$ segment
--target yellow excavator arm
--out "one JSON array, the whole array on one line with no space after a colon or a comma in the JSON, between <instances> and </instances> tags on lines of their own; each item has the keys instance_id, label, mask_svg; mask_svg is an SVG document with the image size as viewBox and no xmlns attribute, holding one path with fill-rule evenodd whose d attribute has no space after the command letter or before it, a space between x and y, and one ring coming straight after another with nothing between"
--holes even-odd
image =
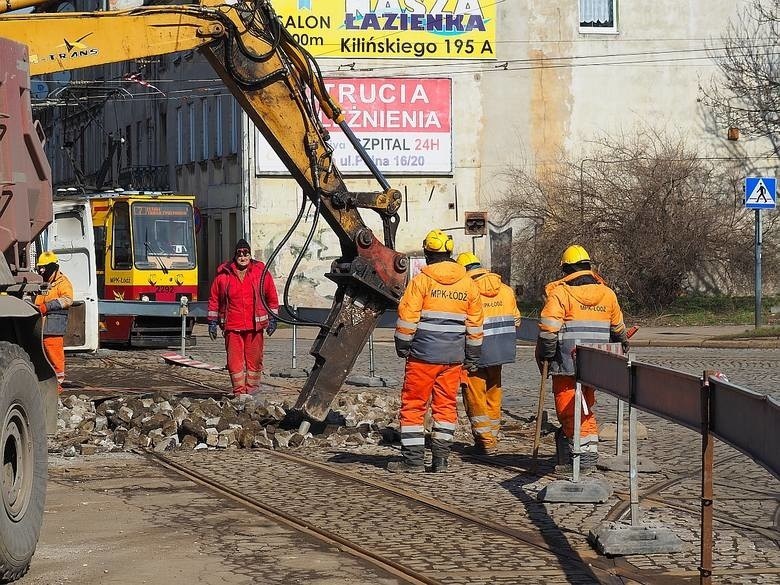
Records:
<instances>
[{"instance_id":1,"label":"yellow excavator arm","mask_svg":"<svg viewBox=\"0 0 780 585\"><path fill-rule=\"evenodd\" d=\"M5 0L0 12L0 36L28 45L32 75L99 65L199 48L324 218L339 237L342 256L334 262L328 276L339 285L333 307L312 348L316 363L295 407L308 419L322 420L382 313L396 304L404 288L409 259L393 250L401 197L399 191L392 189L347 125L339 105L328 95L316 62L283 27L269 0L226 4L218 0L202 0L197 4L143 7L117 12L7 14L14 9L44 4L39 0ZM317 117L318 108L341 127L379 183L381 191L364 193L349 192L334 164L328 134ZM362 221L358 208L373 209L383 219L383 245Z\"/></svg>"}]
</instances>

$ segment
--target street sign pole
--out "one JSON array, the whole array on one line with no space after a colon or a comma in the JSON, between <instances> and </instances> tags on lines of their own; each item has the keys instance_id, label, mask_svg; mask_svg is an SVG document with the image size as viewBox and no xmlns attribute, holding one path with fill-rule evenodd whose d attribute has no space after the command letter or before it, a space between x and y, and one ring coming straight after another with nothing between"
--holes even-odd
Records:
<instances>
[{"instance_id":1,"label":"street sign pole","mask_svg":"<svg viewBox=\"0 0 780 585\"><path fill-rule=\"evenodd\" d=\"M775 209L777 204L777 179L773 177L745 177L745 208L755 210L755 288L754 292L755 304L755 328L759 329L762 324L762 231L761 209Z\"/></svg>"},{"instance_id":2,"label":"street sign pole","mask_svg":"<svg viewBox=\"0 0 780 585\"><path fill-rule=\"evenodd\" d=\"M762 272L761 268L762 262L762 234L761 211L758 209L755 210L755 328L758 329L761 327L762 317L761 311L762 307Z\"/></svg>"}]
</instances>

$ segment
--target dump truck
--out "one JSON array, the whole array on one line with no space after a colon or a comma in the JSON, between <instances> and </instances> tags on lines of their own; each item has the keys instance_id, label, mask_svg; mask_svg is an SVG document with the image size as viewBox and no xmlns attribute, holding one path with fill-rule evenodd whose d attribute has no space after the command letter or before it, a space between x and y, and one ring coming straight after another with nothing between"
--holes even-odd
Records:
<instances>
[{"instance_id":1,"label":"dump truck","mask_svg":"<svg viewBox=\"0 0 780 585\"><path fill-rule=\"evenodd\" d=\"M47 468L47 430L52 433L56 429L57 386L55 374L45 355L42 342L42 316L25 297L41 290L42 280L35 270L33 248L35 239L53 219L51 171L43 150L44 138L41 126L32 121L28 51L26 46L0 38L0 250L0 342L0 444L3 458L0 521L0 580L6 581L16 579L25 573L36 547L41 526L46 492Z\"/></svg>"}]
</instances>

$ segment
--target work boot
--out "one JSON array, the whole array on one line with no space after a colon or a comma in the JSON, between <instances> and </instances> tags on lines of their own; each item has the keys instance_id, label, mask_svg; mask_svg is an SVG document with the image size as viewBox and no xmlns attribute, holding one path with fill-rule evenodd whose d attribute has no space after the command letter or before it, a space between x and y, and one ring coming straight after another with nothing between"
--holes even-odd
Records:
<instances>
[{"instance_id":1,"label":"work boot","mask_svg":"<svg viewBox=\"0 0 780 585\"><path fill-rule=\"evenodd\" d=\"M448 470L448 459L444 457L434 457L432 461L432 467L431 471L434 473L446 473Z\"/></svg>"},{"instance_id":2,"label":"work boot","mask_svg":"<svg viewBox=\"0 0 780 585\"><path fill-rule=\"evenodd\" d=\"M415 465L411 464L404 460L401 461L395 461L389 462L387 466L387 470L392 473L421 473L425 471L424 465Z\"/></svg>"},{"instance_id":3,"label":"work boot","mask_svg":"<svg viewBox=\"0 0 780 585\"><path fill-rule=\"evenodd\" d=\"M596 467L598 460L598 452L587 451L581 453L580 459L581 463L581 469L592 469Z\"/></svg>"},{"instance_id":4,"label":"work boot","mask_svg":"<svg viewBox=\"0 0 780 585\"><path fill-rule=\"evenodd\" d=\"M570 465L572 458L571 444L569 439L565 435L562 428L558 427L555 432L556 457L557 461L557 465L561 466Z\"/></svg>"},{"instance_id":5,"label":"work boot","mask_svg":"<svg viewBox=\"0 0 780 585\"><path fill-rule=\"evenodd\" d=\"M491 445L479 445L478 449L485 455L491 456L497 454L498 448L496 444Z\"/></svg>"},{"instance_id":6,"label":"work boot","mask_svg":"<svg viewBox=\"0 0 780 585\"><path fill-rule=\"evenodd\" d=\"M468 446L464 448L464 453L471 455L486 456L495 455L497 452L497 446L486 446L480 443L476 443L472 446Z\"/></svg>"}]
</instances>

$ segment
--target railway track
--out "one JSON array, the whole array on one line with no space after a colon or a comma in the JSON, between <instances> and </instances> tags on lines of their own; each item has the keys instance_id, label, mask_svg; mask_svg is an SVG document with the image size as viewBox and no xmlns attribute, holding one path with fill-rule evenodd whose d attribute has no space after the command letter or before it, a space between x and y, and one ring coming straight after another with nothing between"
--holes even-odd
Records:
<instances>
[{"instance_id":1,"label":"railway track","mask_svg":"<svg viewBox=\"0 0 780 585\"><path fill-rule=\"evenodd\" d=\"M404 582L415 583L610 583L666 584L693 581L698 575L691 562L647 569L648 563L632 564L631 559L599 557L584 544L579 522L557 522L549 517L546 525L534 523L535 505L526 505L525 515L516 513L510 522L481 500L473 506L440 491L442 476L415 476L397 481L395 476L340 470L346 466L314 461L309 452L302 458L287 452L261 451L222 451L209 453L178 453L156 459L168 468L251 509L319 539L369 563ZM647 486L640 482L643 507L667 508L684 517L690 516L689 526L698 525L698 494L687 483L696 482L697 470L672 475ZM714 519L724 527L754 534L777 545L780 508L775 511L774 526L758 523L716 507ZM778 494L769 487L733 485L725 479L735 477L725 467L737 461L739 455L716 458L716 486L748 492L754 501L777 501ZM135 380L160 374L160 368L141 357L98 357L104 369L128 371ZM527 460L519 456L485 457L455 454L467 461L508 471L528 478ZM184 387L224 395L224 388L205 377L181 375L166 367L165 378L180 381ZM717 571L718 575L779 575L778 566L757 566ZM617 491L618 501L605 513L608 520L622 520L628 508L627 494ZM338 517L333 510L348 510L346 517ZM430 486L434 498L420 494ZM502 491L495 480L489 490ZM549 470L543 461L539 471ZM401 549L399 542L410 543Z\"/></svg>"},{"instance_id":2,"label":"railway track","mask_svg":"<svg viewBox=\"0 0 780 585\"><path fill-rule=\"evenodd\" d=\"M622 559L603 559L590 550L578 551L565 545L565 536L554 544L538 533L513 527L489 520L478 514L424 495L411 489L363 475L344 471L327 464L286 453L262 450L258 451L221 451L218 456L206 453L147 454L169 469L305 533L336 545L343 551L367 561L409 583L596 583L615 584L624 583L653 584L680 583L680 577L636 569Z\"/></svg>"}]
</instances>

